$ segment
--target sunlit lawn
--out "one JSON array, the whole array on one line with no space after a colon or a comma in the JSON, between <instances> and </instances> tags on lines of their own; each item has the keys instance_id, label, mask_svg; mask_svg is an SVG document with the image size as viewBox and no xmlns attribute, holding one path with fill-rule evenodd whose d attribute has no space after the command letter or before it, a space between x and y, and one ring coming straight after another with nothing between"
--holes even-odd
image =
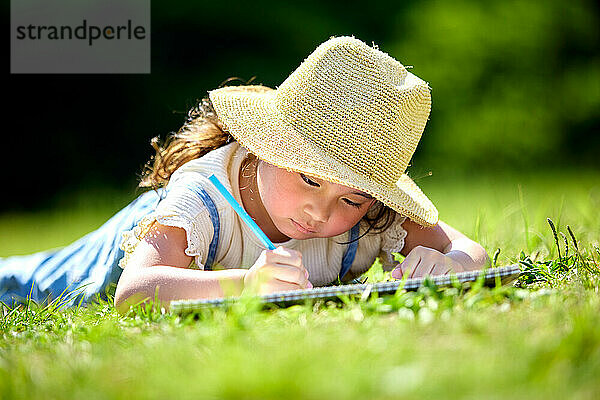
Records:
<instances>
[{"instance_id":1,"label":"sunlit lawn","mask_svg":"<svg viewBox=\"0 0 600 400\"><path fill-rule=\"evenodd\" d=\"M484 244L491 256L500 248L499 266L518 261L521 250L534 261L557 260L556 243L546 219L551 217L560 232L567 234L566 225L572 228L589 272L570 244L569 273L556 273L550 283L520 288L481 289L462 293L454 289L438 292L434 288L361 303L298 306L281 310L261 312L246 303L227 312L216 310L196 320L140 310L128 317L119 317L110 304L102 303L85 309L50 312L34 307L4 315L0 328L0 398L257 398L361 398L495 398L563 398L592 399L600 397L600 309L598 261L600 190L600 172L564 172L519 175L452 178L441 172L417 181L438 207L442 219ZM0 256L25 253L68 243L95 228L127 202L132 196L111 194L112 200L95 200L89 208L84 197L70 208L38 214L0 215ZM562 257L565 248L560 235Z\"/></svg>"}]
</instances>

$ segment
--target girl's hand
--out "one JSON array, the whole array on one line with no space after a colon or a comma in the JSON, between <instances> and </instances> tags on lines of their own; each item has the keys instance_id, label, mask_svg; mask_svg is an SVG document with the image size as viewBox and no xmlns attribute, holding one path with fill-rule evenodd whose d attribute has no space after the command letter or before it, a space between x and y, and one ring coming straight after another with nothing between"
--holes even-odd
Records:
<instances>
[{"instance_id":1,"label":"girl's hand","mask_svg":"<svg viewBox=\"0 0 600 400\"><path fill-rule=\"evenodd\" d=\"M247 272L244 278L244 290L250 290L256 294L266 294L283 291L304 289L313 287L311 283L308 279L309 273L304 267L302 261L302 256L300 252L282 247L279 247L274 250L264 250L255 263Z\"/></svg>"},{"instance_id":2,"label":"girl's hand","mask_svg":"<svg viewBox=\"0 0 600 400\"><path fill-rule=\"evenodd\" d=\"M413 278L423 277L427 275L444 275L453 272L460 272L466 270L461 264L445 254L437 250L422 246L417 246L412 249L403 262L398 265L391 273L392 277L400 280L405 274L409 274L408 277Z\"/></svg>"}]
</instances>

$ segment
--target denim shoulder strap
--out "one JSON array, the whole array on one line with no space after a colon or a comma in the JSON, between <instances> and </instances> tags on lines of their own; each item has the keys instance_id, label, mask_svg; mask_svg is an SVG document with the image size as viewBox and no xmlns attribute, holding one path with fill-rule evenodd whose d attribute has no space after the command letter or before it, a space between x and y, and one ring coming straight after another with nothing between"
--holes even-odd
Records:
<instances>
[{"instance_id":1,"label":"denim shoulder strap","mask_svg":"<svg viewBox=\"0 0 600 400\"><path fill-rule=\"evenodd\" d=\"M355 258L358 245L358 241L357 239L359 235L359 222L350 230L349 235L349 240L350 242L343 256L341 269L339 275L339 279L341 280L349 270Z\"/></svg>"},{"instance_id":2,"label":"denim shoulder strap","mask_svg":"<svg viewBox=\"0 0 600 400\"><path fill-rule=\"evenodd\" d=\"M188 185L200 198L208 210L213 226L213 237L210 243L207 258L204 266L204 270L211 270L215 260L218 245L220 229L220 221L216 205L208 193L201 187L197 185Z\"/></svg>"}]
</instances>

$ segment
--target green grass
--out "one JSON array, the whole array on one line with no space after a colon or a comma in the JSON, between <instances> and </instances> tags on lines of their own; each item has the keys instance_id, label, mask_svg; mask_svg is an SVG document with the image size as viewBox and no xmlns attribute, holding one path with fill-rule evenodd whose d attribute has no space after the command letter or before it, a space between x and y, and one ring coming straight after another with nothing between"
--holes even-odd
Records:
<instances>
[{"instance_id":1,"label":"green grass","mask_svg":"<svg viewBox=\"0 0 600 400\"><path fill-rule=\"evenodd\" d=\"M439 289L429 285L418 291L360 301L352 298L343 303L312 304L262 311L252 301L241 302L229 310L211 310L197 316L179 317L140 306L127 317L119 317L110 303L101 302L85 307L64 310L32 303L15 310L4 309L0 324L0 398L159 398L307 398L311 399L398 398L450 399L457 398L554 398L595 399L600 395L600 271L598 207L600 202L600 174L596 172L540 173L519 179L509 176L471 179L443 176L418 181L437 205L442 219L485 244L491 257L499 247L498 265L521 261L525 272L516 286L489 289L475 285L468 291L458 287ZM42 230L50 246L62 245L96 227L124 203L85 212L75 207L63 222L50 228L56 214L0 217L0 231L11 231L11 244L26 252L40 249L32 240ZM0 240L0 255L11 254L10 247ZM384 275L374 270L369 275L380 280ZM556 226L554 235L547 218Z\"/></svg>"}]
</instances>

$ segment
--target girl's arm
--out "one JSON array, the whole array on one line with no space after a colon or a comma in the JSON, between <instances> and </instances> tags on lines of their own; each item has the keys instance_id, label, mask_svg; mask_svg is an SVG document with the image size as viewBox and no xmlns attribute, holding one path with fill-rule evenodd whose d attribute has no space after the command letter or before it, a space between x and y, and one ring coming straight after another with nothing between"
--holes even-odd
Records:
<instances>
[{"instance_id":1,"label":"girl's arm","mask_svg":"<svg viewBox=\"0 0 600 400\"><path fill-rule=\"evenodd\" d=\"M167 309L171 300L217 298L240 295L245 286L251 287L261 294L303 288L309 285L307 272L302 265L301 254L281 247L275 250L265 250L251 269L228 269L217 271L202 271L188 268L193 258L185 254L187 243L186 233L184 229L154 223L148 232L138 244L120 278L115 293L115 307L122 314L126 313L132 305L152 299L157 299Z\"/></svg>"},{"instance_id":2,"label":"girl's arm","mask_svg":"<svg viewBox=\"0 0 600 400\"><path fill-rule=\"evenodd\" d=\"M404 247L401 252L406 257L404 261L392 271L392 276L399 279L406 273L410 273L410 277L421 277L427 275L437 275L463 271L480 269L489 263L489 258L484 248L441 220L435 226L428 228L423 227L407 219L401 226L407 231Z\"/></svg>"},{"instance_id":3,"label":"girl's arm","mask_svg":"<svg viewBox=\"0 0 600 400\"><path fill-rule=\"evenodd\" d=\"M243 281L246 270L236 269L217 271L208 271L196 270L188 268L193 258L186 255L184 250L187 246L186 232L182 229L154 223L150 230L138 244L120 278L118 282L115 294L115 306L120 313L126 313L130 306L146 299L158 299L166 308L171 300L182 299L197 299L222 297L226 294L231 295L239 295L243 287Z\"/></svg>"}]
</instances>

